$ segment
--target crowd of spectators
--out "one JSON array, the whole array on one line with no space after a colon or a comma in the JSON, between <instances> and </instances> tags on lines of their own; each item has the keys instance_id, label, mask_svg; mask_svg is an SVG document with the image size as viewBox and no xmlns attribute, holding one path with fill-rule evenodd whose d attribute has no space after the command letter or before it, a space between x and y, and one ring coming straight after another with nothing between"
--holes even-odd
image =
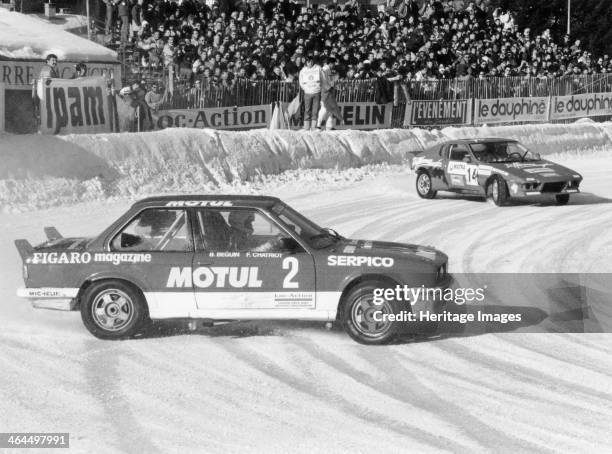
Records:
<instances>
[{"instance_id":1,"label":"crowd of spectators","mask_svg":"<svg viewBox=\"0 0 612 454\"><path fill-rule=\"evenodd\" d=\"M307 7L292 0L269 1L249 0L231 4L226 0L209 4L197 1L143 0L107 0L107 32L124 46L132 46L138 66L160 68L172 66L178 78L199 78L221 84L231 84L237 78L294 81L308 53L335 58L340 78L365 79L382 75L413 80L432 78L502 76L558 76L570 74L612 71L612 63L607 55L595 61L590 53L582 49L579 41L572 42L568 35L555 42L548 29L535 37L529 29L519 30L510 11L489 8L486 0L467 1L461 0L392 0L378 11L354 0Z\"/></svg>"}]
</instances>

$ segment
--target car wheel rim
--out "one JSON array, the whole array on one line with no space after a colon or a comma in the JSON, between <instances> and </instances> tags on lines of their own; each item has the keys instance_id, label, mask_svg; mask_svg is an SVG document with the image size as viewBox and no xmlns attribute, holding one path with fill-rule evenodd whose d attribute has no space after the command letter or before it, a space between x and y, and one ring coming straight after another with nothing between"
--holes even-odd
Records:
<instances>
[{"instance_id":1,"label":"car wheel rim","mask_svg":"<svg viewBox=\"0 0 612 454\"><path fill-rule=\"evenodd\" d=\"M386 301L379 305L373 303L373 294L369 293L357 297L351 309L351 319L355 328L359 334L371 338L376 338L384 336L388 332L391 327L391 322L384 318L384 314L392 314L390 303ZM382 313L375 318L382 319L382 321L378 321L374 319L374 314L378 312Z\"/></svg>"},{"instance_id":2,"label":"car wheel rim","mask_svg":"<svg viewBox=\"0 0 612 454\"><path fill-rule=\"evenodd\" d=\"M492 196L495 201L499 200L498 199L499 193L499 188L497 180L495 180L492 185Z\"/></svg>"},{"instance_id":3,"label":"car wheel rim","mask_svg":"<svg viewBox=\"0 0 612 454\"><path fill-rule=\"evenodd\" d=\"M418 186L419 188L419 192L422 194L426 194L430 191L431 183L429 177L427 174L421 174L419 178Z\"/></svg>"},{"instance_id":4,"label":"car wheel rim","mask_svg":"<svg viewBox=\"0 0 612 454\"><path fill-rule=\"evenodd\" d=\"M97 295L92 305L91 311L94 322L101 328L107 331L117 331L122 329L131 322L134 316L134 304L131 298L123 291L116 289L108 289Z\"/></svg>"}]
</instances>

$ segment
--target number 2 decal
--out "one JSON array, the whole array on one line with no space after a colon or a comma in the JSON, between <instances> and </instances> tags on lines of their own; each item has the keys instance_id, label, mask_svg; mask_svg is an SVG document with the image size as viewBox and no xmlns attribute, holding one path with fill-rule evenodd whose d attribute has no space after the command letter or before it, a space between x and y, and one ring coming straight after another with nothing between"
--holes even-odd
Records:
<instances>
[{"instance_id":1,"label":"number 2 decal","mask_svg":"<svg viewBox=\"0 0 612 454\"><path fill-rule=\"evenodd\" d=\"M298 273L299 265L299 260L295 257L287 257L283 259L282 265L282 269L289 270L283 281L283 288L299 288L299 283L292 280Z\"/></svg>"}]
</instances>

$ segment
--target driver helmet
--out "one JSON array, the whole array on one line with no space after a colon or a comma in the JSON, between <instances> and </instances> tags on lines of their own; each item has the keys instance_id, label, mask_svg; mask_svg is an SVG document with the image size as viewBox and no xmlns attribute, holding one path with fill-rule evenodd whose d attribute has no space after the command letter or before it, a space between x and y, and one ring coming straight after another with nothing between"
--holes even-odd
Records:
<instances>
[{"instance_id":1,"label":"driver helmet","mask_svg":"<svg viewBox=\"0 0 612 454\"><path fill-rule=\"evenodd\" d=\"M246 210L238 210L230 212L228 219L229 225L234 229L247 234L252 234L254 229L252 224L255 219L254 213L250 211Z\"/></svg>"},{"instance_id":2,"label":"driver helmet","mask_svg":"<svg viewBox=\"0 0 612 454\"><path fill-rule=\"evenodd\" d=\"M151 227L151 236L160 236L167 232L176 218L175 214L171 211L149 210L143 213L140 219L139 224L140 227Z\"/></svg>"}]
</instances>

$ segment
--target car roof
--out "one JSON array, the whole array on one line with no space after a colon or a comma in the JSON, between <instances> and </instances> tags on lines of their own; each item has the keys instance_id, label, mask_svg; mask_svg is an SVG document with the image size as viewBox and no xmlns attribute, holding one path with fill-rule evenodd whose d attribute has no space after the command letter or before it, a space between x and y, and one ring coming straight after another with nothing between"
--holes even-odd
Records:
<instances>
[{"instance_id":1,"label":"car roof","mask_svg":"<svg viewBox=\"0 0 612 454\"><path fill-rule=\"evenodd\" d=\"M500 138L469 138L449 140L444 141L443 144L452 143L472 143L495 142L518 142L514 139Z\"/></svg>"},{"instance_id":2,"label":"car roof","mask_svg":"<svg viewBox=\"0 0 612 454\"><path fill-rule=\"evenodd\" d=\"M223 202L228 201L237 206L270 207L281 201L277 197L248 195L214 195L192 194L182 194L178 195L173 195L155 196L142 199L136 202L132 206L133 208L137 207L165 205L171 202L187 202L191 201L200 202Z\"/></svg>"}]
</instances>

